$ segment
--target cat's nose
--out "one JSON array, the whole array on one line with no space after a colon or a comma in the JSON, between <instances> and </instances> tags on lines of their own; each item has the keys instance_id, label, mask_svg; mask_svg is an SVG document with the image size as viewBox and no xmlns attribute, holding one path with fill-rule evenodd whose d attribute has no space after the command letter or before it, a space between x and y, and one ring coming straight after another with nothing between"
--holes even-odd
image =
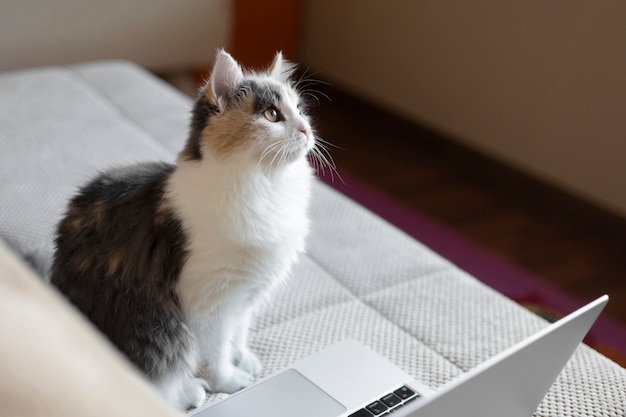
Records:
<instances>
[{"instance_id":1,"label":"cat's nose","mask_svg":"<svg viewBox=\"0 0 626 417\"><path fill-rule=\"evenodd\" d=\"M298 130L304 134L306 136L308 136L309 130L304 124L298 126Z\"/></svg>"}]
</instances>

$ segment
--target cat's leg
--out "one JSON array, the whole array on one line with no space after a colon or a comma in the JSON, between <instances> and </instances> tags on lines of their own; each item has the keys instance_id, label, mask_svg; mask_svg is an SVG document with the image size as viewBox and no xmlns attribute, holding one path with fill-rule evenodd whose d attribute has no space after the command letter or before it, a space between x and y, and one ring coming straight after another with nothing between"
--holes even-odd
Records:
<instances>
[{"instance_id":1,"label":"cat's leg","mask_svg":"<svg viewBox=\"0 0 626 417\"><path fill-rule=\"evenodd\" d=\"M253 376L257 375L260 371L262 367L261 363L257 356L248 348L248 337L250 325L253 314L253 309L249 308L242 316L236 327L233 342L233 346L234 352L233 361L237 367Z\"/></svg>"},{"instance_id":2,"label":"cat's leg","mask_svg":"<svg viewBox=\"0 0 626 417\"><path fill-rule=\"evenodd\" d=\"M196 336L200 357L199 376L206 379L212 392L233 393L249 385L253 380L253 375L233 365L233 349L232 342L235 332L236 324L230 313L223 313L219 315L215 314L210 317L204 317L200 320L193 320L192 328Z\"/></svg>"},{"instance_id":3,"label":"cat's leg","mask_svg":"<svg viewBox=\"0 0 626 417\"><path fill-rule=\"evenodd\" d=\"M199 360L196 346L190 333L186 332L179 337L172 339L170 344L162 346L165 352L170 351L170 355L164 355L162 350L160 355L153 355L154 366L150 375L165 399L173 406L182 410L187 410L201 406L205 400L209 387L206 381L195 376Z\"/></svg>"}]
</instances>

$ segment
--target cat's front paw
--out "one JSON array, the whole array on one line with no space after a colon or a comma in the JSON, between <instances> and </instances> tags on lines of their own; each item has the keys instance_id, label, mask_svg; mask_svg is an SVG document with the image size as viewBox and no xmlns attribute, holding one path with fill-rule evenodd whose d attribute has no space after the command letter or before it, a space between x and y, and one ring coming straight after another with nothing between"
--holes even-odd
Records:
<instances>
[{"instance_id":1,"label":"cat's front paw","mask_svg":"<svg viewBox=\"0 0 626 417\"><path fill-rule=\"evenodd\" d=\"M161 391L165 399L173 406L181 410L187 410L199 407L204 403L209 388L207 383L204 379L192 377L183 377L178 379L169 377L157 382L157 386Z\"/></svg>"},{"instance_id":2,"label":"cat's front paw","mask_svg":"<svg viewBox=\"0 0 626 417\"><path fill-rule=\"evenodd\" d=\"M251 374L233 366L233 370L229 378L227 378L215 384L211 384L211 390L214 392L219 392L231 394L236 392L244 388L252 383L254 378Z\"/></svg>"},{"instance_id":3,"label":"cat's front paw","mask_svg":"<svg viewBox=\"0 0 626 417\"><path fill-rule=\"evenodd\" d=\"M246 352L242 352L241 358L236 365L238 368L251 375L254 376L258 374L262 368L261 362L255 354L248 350L244 351Z\"/></svg>"},{"instance_id":4,"label":"cat's front paw","mask_svg":"<svg viewBox=\"0 0 626 417\"><path fill-rule=\"evenodd\" d=\"M209 386L205 380L201 378L191 378L185 382L183 389L181 401L182 405L181 409L186 410L196 408L202 405L206 399L206 395L209 390Z\"/></svg>"}]
</instances>

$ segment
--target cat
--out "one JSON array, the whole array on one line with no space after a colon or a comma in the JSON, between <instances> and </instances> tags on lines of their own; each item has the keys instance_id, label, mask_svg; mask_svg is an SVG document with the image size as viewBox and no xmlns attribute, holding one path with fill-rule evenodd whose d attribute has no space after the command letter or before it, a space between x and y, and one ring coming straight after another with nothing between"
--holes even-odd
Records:
<instances>
[{"instance_id":1,"label":"cat","mask_svg":"<svg viewBox=\"0 0 626 417\"><path fill-rule=\"evenodd\" d=\"M208 391L232 393L251 383L262 363L248 347L249 322L273 289L285 282L304 247L310 221L307 213L314 171L308 156L319 152L315 135L298 83L292 79L296 67L278 52L269 68L262 72L246 71L225 50L218 50L212 72L193 105L189 137L175 165L159 162L136 164L106 171L81 188L70 203L65 216L58 225L51 282L99 328L112 342L151 379L166 399L177 408L188 409L202 405Z\"/></svg>"}]
</instances>

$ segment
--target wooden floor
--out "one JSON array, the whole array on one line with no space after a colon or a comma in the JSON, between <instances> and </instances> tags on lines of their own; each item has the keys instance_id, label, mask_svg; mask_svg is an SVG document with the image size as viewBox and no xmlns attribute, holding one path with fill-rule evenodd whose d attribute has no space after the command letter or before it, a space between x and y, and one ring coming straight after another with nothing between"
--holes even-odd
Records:
<instances>
[{"instance_id":1,"label":"wooden floor","mask_svg":"<svg viewBox=\"0 0 626 417\"><path fill-rule=\"evenodd\" d=\"M345 171L407 205L441 222L455 231L489 249L516 265L585 300L607 293L612 297L606 312L626 324L626 221L457 144L447 138L386 112L335 88L323 86L323 91L331 97L332 102L320 97L321 105L312 110L319 136L339 147L331 152L340 172Z\"/></svg>"}]
</instances>

